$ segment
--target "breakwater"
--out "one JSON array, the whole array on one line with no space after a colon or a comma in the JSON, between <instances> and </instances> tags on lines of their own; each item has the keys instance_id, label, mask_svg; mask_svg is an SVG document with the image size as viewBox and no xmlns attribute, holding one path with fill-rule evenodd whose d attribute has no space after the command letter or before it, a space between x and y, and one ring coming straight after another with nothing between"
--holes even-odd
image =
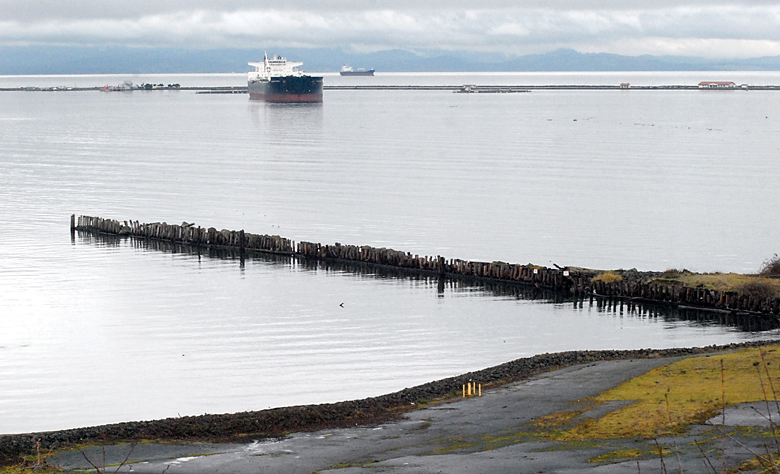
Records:
<instances>
[{"instance_id":1,"label":"breakwater","mask_svg":"<svg viewBox=\"0 0 780 474\"><path fill-rule=\"evenodd\" d=\"M423 256L393 249L341 244L324 244L304 241L298 242L276 235L262 235L228 229L204 228L185 222L180 225L163 222L145 223L71 215L71 230L172 242L196 246L233 248L243 251L255 251L306 259L349 262L447 278L492 281L529 286L582 297L616 300L643 301L746 314L775 319L780 312L780 299L757 289L740 292L686 286L679 282L661 279L661 273L632 270L601 271L576 267L558 267L552 268L530 264L515 264L499 261L485 262L450 259L440 256Z\"/></svg>"}]
</instances>

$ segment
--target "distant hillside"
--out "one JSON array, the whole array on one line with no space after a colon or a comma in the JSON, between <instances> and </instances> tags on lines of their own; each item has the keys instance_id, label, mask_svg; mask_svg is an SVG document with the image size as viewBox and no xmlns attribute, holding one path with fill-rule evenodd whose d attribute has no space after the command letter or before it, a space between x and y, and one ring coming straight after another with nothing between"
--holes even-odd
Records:
<instances>
[{"instance_id":1,"label":"distant hillside","mask_svg":"<svg viewBox=\"0 0 780 474\"><path fill-rule=\"evenodd\" d=\"M427 52L420 54L399 50L392 50L366 54L349 53L339 49L315 49L281 48L274 50L268 50L268 54L281 54L293 60L304 62L304 68L309 71L326 72L338 71L344 64L387 72L407 72L553 71L691 71L780 70L780 56L739 60L719 61L693 57L663 56L625 56L605 53L585 54L569 49L562 49L548 53L509 58L494 54L479 54L467 52ZM99 74L122 73L207 73L248 71L247 62L262 59L264 51L260 49L193 50L181 49L154 49L119 47L54 47L32 46L0 46L0 75L36 74Z\"/></svg>"}]
</instances>

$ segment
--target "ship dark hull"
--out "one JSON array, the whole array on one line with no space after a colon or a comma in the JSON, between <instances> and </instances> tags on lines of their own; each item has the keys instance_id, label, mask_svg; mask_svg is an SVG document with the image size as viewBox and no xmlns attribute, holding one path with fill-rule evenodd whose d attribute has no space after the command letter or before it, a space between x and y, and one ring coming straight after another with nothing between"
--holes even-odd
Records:
<instances>
[{"instance_id":1,"label":"ship dark hull","mask_svg":"<svg viewBox=\"0 0 780 474\"><path fill-rule=\"evenodd\" d=\"M271 77L270 81L253 81L248 83L249 98L253 100L262 100L268 102L322 102L322 77L302 76L285 76L281 77Z\"/></svg>"}]
</instances>

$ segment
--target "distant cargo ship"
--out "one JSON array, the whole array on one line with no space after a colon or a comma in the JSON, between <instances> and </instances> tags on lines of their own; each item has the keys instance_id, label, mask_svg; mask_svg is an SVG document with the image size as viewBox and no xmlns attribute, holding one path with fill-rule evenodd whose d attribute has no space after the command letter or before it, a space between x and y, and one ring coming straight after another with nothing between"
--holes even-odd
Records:
<instances>
[{"instance_id":1,"label":"distant cargo ship","mask_svg":"<svg viewBox=\"0 0 780 474\"><path fill-rule=\"evenodd\" d=\"M356 69L356 70L349 66L346 65L341 68L340 75L343 76L373 76L375 71L373 68L368 70L361 68Z\"/></svg>"},{"instance_id":2,"label":"distant cargo ship","mask_svg":"<svg viewBox=\"0 0 780 474\"><path fill-rule=\"evenodd\" d=\"M322 102L323 78L306 75L298 68L304 63L298 62L288 62L285 57L275 56L269 59L266 53L263 63L250 62L249 65L255 67L255 71L248 73L248 90L250 99L261 100L268 102Z\"/></svg>"}]
</instances>

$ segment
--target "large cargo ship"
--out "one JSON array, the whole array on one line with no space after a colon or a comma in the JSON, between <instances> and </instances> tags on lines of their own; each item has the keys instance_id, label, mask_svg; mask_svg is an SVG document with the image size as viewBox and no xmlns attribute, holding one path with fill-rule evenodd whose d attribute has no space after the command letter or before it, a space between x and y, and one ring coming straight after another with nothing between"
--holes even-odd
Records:
<instances>
[{"instance_id":1,"label":"large cargo ship","mask_svg":"<svg viewBox=\"0 0 780 474\"><path fill-rule=\"evenodd\" d=\"M272 102L322 102L322 77L313 77L305 74L298 68L304 63L298 62L288 62L284 57L276 56L269 59L266 53L263 63L250 62L249 65L255 67L255 71L248 73L248 90L250 99Z\"/></svg>"},{"instance_id":2,"label":"large cargo ship","mask_svg":"<svg viewBox=\"0 0 780 474\"><path fill-rule=\"evenodd\" d=\"M340 75L343 76L373 76L375 71L374 69L367 70L362 68L354 69L347 65L346 65L341 68Z\"/></svg>"}]
</instances>

